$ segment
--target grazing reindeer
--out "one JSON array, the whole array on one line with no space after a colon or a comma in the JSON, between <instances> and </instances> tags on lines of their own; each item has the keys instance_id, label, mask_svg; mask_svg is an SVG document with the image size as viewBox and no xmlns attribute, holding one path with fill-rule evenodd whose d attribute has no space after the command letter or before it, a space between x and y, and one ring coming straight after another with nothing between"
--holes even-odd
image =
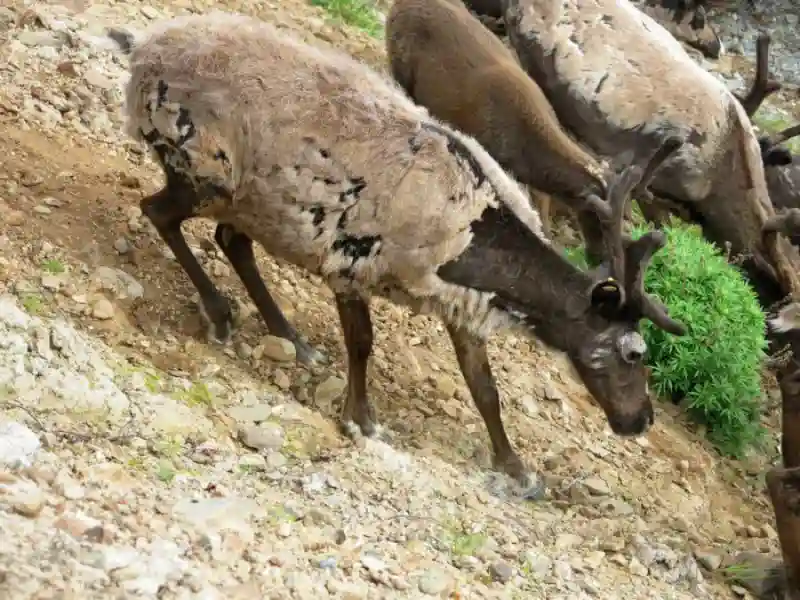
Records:
<instances>
[{"instance_id":1,"label":"grazing reindeer","mask_svg":"<svg viewBox=\"0 0 800 600\"><path fill-rule=\"evenodd\" d=\"M503 427L498 392L487 355L487 339L494 331L513 326L566 353L618 435L637 435L649 429L654 417L643 357L647 347L637 328L643 318L678 336L686 330L668 316L666 308L644 292L643 281L648 262L666 240L663 232L651 232L633 242L622 236L622 214L631 189L652 177L658 166L682 145L681 139L669 138L643 167L631 165L608 186L607 203L594 195L585 199L603 227L606 262L589 273L570 264L542 233L538 217L523 190L474 139L433 118L391 82L345 54L307 44L255 18L216 12L158 22L139 39L119 28L108 33L130 57L130 78L126 90L128 132L146 144L166 174L165 188L142 201L142 209L174 251L183 244L176 223L199 215L219 222L217 240L224 248L257 241L270 253L323 278L333 291L347 349L348 381L342 416L343 429L351 434L376 435L378 428L367 394L366 373L374 339L368 299L377 294L421 312L434 312L445 321L463 375L490 434L495 466L526 486L531 482ZM185 270L206 286L200 292L204 301L214 300L213 286L191 253L176 253ZM264 305L266 291L256 272L244 284L263 314L277 309ZM226 252L238 273L243 274L241 254Z\"/></svg>"},{"instance_id":2,"label":"grazing reindeer","mask_svg":"<svg viewBox=\"0 0 800 600\"><path fill-rule=\"evenodd\" d=\"M701 3L692 3L685 0L642 0L636 4L640 10L650 16L672 34L676 39L701 52L704 56L715 59L720 57L725 51L724 46L716 31L707 20L706 7Z\"/></svg>"},{"instance_id":3,"label":"grazing reindeer","mask_svg":"<svg viewBox=\"0 0 800 600\"><path fill-rule=\"evenodd\" d=\"M512 52L493 35L457 0L395 0L386 21L387 52L392 75L414 102L428 109L432 115L476 139L496 160L520 182L530 187L537 204L546 234L550 228L550 197L554 196L575 209L582 208L587 193L604 194L606 185L603 165L571 138L562 128L555 113L539 87L521 68ZM600 242L594 215L581 211L579 218L591 255L596 257Z\"/></svg>"},{"instance_id":4,"label":"grazing reindeer","mask_svg":"<svg viewBox=\"0 0 800 600\"><path fill-rule=\"evenodd\" d=\"M713 26L707 21L706 8L702 2L693 3L682 0L640 0L636 5L667 29L676 39L699 51L707 57L716 59L724 53L724 46ZM503 0L463 0L463 4L472 12L478 16L483 24L498 36L506 36Z\"/></svg>"},{"instance_id":5,"label":"grazing reindeer","mask_svg":"<svg viewBox=\"0 0 800 600\"><path fill-rule=\"evenodd\" d=\"M630 149L642 150L670 133L686 136L690 141L665 164L649 185L650 195L639 196L645 216L654 218L657 199L701 225L705 236L743 259L742 266L761 297L776 300L800 288L794 263L798 254L783 238L771 239L766 247L760 231L774 212L769 198L758 140L744 108L726 86L694 62L663 27L634 7L628 0L567 0L558 3L547 0L506 0L505 18L510 40L524 69L540 84L564 126L600 156L613 156Z\"/></svg>"}]
</instances>

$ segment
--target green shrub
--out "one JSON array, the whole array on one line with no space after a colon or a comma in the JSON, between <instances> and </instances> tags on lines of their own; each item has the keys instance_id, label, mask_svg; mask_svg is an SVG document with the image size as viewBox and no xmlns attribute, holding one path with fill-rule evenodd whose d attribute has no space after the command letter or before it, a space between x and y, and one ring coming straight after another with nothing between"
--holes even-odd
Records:
<instances>
[{"instance_id":1,"label":"green shrub","mask_svg":"<svg viewBox=\"0 0 800 600\"><path fill-rule=\"evenodd\" d=\"M382 21L373 0L311 0L311 5L322 7L332 16L338 20L363 30L375 37L381 37L383 30Z\"/></svg>"},{"instance_id":2,"label":"green shrub","mask_svg":"<svg viewBox=\"0 0 800 600\"><path fill-rule=\"evenodd\" d=\"M674 220L665 228L668 244L653 257L645 277L646 290L661 300L670 309L670 315L686 324L689 332L681 337L670 335L646 320L642 321L642 333L648 345L648 364L652 369L651 384L660 396L680 401L695 420L706 426L708 437L724 453L740 457L747 447L760 439L763 433L759 420L760 388L760 370L766 347L764 316L754 292L736 267L730 265L719 250L703 238L699 228ZM582 248L570 248L565 251L570 261L585 269L586 264ZM631 235L637 239L649 229L634 225Z\"/></svg>"}]
</instances>

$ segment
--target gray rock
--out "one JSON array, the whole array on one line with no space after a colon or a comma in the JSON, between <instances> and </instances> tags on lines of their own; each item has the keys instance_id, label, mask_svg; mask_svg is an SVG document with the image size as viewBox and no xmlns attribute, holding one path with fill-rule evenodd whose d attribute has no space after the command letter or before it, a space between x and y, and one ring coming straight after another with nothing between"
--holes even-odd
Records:
<instances>
[{"instance_id":1,"label":"gray rock","mask_svg":"<svg viewBox=\"0 0 800 600\"><path fill-rule=\"evenodd\" d=\"M489 572L492 578L496 581L502 583L506 583L513 577L514 571L513 567L504 561L496 561L490 565Z\"/></svg>"},{"instance_id":2,"label":"gray rock","mask_svg":"<svg viewBox=\"0 0 800 600\"><path fill-rule=\"evenodd\" d=\"M113 292L118 299L135 299L143 297L144 293L144 288L134 277L119 269L102 266L96 269L92 276L92 281L102 289Z\"/></svg>"},{"instance_id":3,"label":"gray rock","mask_svg":"<svg viewBox=\"0 0 800 600\"><path fill-rule=\"evenodd\" d=\"M319 406L325 406L329 405L342 394L346 387L346 382L340 378L336 377L329 377L318 385L314 393L314 397L315 403Z\"/></svg>"},{"instance_id":4,"label":"gray rock","mask_svg":"<svg viewBox=\"0 0 800 600\"><path fill-rule=\"evenodd\" d=\"M240 440L248 447L257 450L276 450L282 448L284 441L284 433L283 428L279 425L271 423L266 423L259 425L246 425L240 428L239 433Z\"/></svg>"},{"instance_id":5,"label":"gray rock","mask_svg":"<svg viewBox=\"0 0 800 600\"><path fill-rule=\"evenodd\" d=\"M243 405L233 406L228 409L228 415L240 423L259 423L267 420L271 417L273 412L272 407L268 404L258 404L254 405ZM279 425L274 426L281 430ZM279 434L282 438L282 429ZM268 424L263 426L267 428Z\"/></svg>"},{"instance_id":6,"label":"gray rock","mask_svg":"<svg viewBox=\"0 0 800 600\"><path fill-rule=\"evenodd\" d=\"M419 590L424 594L435 596L439 596L447 593L453 587L453 581L452 577L443 571L437 568L433 568L425 571L421 576L418 583Z\"/></svg>"},{"instance_id":7,"label":"gray rock","mask_svg":"<svg viewBox=\"0 0 800 600\"><path fill-rule=\"evenodd\" d=\"M522 560L527 569L532 573L540 577L548 575L552 566L552 561L548 556L532 550L528 550L523 553Z\"/></svg>"},{"instance_id":8,"label":"gray rock","mask_svg":"<svg viewBox=\"0 0 800 600\"><path fill-rule=\"evenodd\" d=\"M19 34L17 39L26 46L33 47L45 47L62 48L68 41L68 37L64 32L46 31L24 31Z\"/></svg>"},{"instance_id":9,"label":"gray rock","mask_svg":"<svg viewBox=\"0 0 800 600\"><path fill-rule=\"evenodd\" d=\"M590 477L583 481L583 484L592 495L599 496L606 496L610 494L610 490L606 482L602 479L598 477Z\"/></svg>"},{"instance_id":10,"label":"gray rock","mask_svg":"<svg viewBox=\"0 0 800 600\"><path fill-rule=\"evenodd\" d=\"M719 552L712 550L697 549L694 554L697 561L705 568L710 571L716 571L722 563L723 556Z\"/></svg>"},{"instance_id":11,"label":"gray rock","mask_svg":"<svg viewBox=\"0 0 800 600\"><path fill-rule=\"evenodd\" d=\"M112 319L115 313L114 305L107 299L103 297L99 297L92 305L92 315L95 319L102 320L107 320Z\"/></svg>"}]
</instances>

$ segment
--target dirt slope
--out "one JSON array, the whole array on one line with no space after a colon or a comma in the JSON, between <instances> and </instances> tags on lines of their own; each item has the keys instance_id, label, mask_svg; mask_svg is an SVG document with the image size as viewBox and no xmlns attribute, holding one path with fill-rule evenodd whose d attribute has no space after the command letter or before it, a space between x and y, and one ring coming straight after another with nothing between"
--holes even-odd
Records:
<instances>
[{"instance_id":1,"label":"dirt slope","mask_svg":"<svg viewBox=\"0 0 800 600\"><path fill-rule=\"evenodd\" d=\"M344 378L343 348L330 293L315 279L262 256L262 274L300 330L333 361L310 371L283 360L258 317L248 317L229 348L208 345L192 302L193 288L138 210L139 199L157 188L161 180L151 161L121 135L119 110L125 63L101 37L104 26L137 23L212 6L245 12L344 48L382 69L382 45L363 34L328 22L323 13L299 0L212 3L183 0L159 3L119 2L13 5L0 8L0 370L0 598L151 598L170 598L538 598L726 598L734 594L722 581L721 563L744 549L778 555L771 514L759 476L763 460L744 466L720 460L669 407L659 407L657 425L645 440L616 439L563 360L528 340L499 337L490 349L503 396L506 425L522 456L546 476L556 498L530 505L509 497L506 481L490 471L484 426L470 400L441 324L378 301L375 306L376 347L369 386L380 420L389 427L392 443L370 442L356 446L337 435L333 423ZM184 228L213 279L243 298L243 291L213 243L211 224L198 222Z\"/></svg>"}]
</instances>

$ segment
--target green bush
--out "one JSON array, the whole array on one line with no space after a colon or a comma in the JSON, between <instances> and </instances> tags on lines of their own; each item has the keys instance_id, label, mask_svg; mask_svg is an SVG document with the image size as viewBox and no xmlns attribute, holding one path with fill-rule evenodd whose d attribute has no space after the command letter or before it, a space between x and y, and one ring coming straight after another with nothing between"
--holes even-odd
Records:
<instances>
[{"instance_id":1,"label":"green bush","mask_svg":"<svg viewBox=\"0 0 800 600\"><path fill-rule=\"evenodd\" d=\"M383 26L381 18L376 8L373 0L311 0L311 5L322 7L332 16L340 21L361 29L365 31L374 37L381 37L383 33Z\"/></svg>"},{"instance_id":2,"label":"green bush","mask_svg":"<svg viewBox=\"0 0 800 600\"><path fill-rule=\"evenodd\" d=\"M730 265L719 250L703 238L699 228L674 220L664 229L668 237L667 245L653 257L645 277L646 290L661 300L670 310L670 315L686 324L689 332L681 337L670 335L646 320L642 321L642 333L648 345L648 364L652 369L651 384L660 396L682 402L692 418L706 426L708 437L724 453L740 457L747 447L760 439L763 433L759 420L761 364L767 347L764 316L754 292L736 267ZM566 249L567 258L584 269L587 265L581 248ZM649 229L635 225L630 235L637 239Z\"/></svg>"}]
</instances>

